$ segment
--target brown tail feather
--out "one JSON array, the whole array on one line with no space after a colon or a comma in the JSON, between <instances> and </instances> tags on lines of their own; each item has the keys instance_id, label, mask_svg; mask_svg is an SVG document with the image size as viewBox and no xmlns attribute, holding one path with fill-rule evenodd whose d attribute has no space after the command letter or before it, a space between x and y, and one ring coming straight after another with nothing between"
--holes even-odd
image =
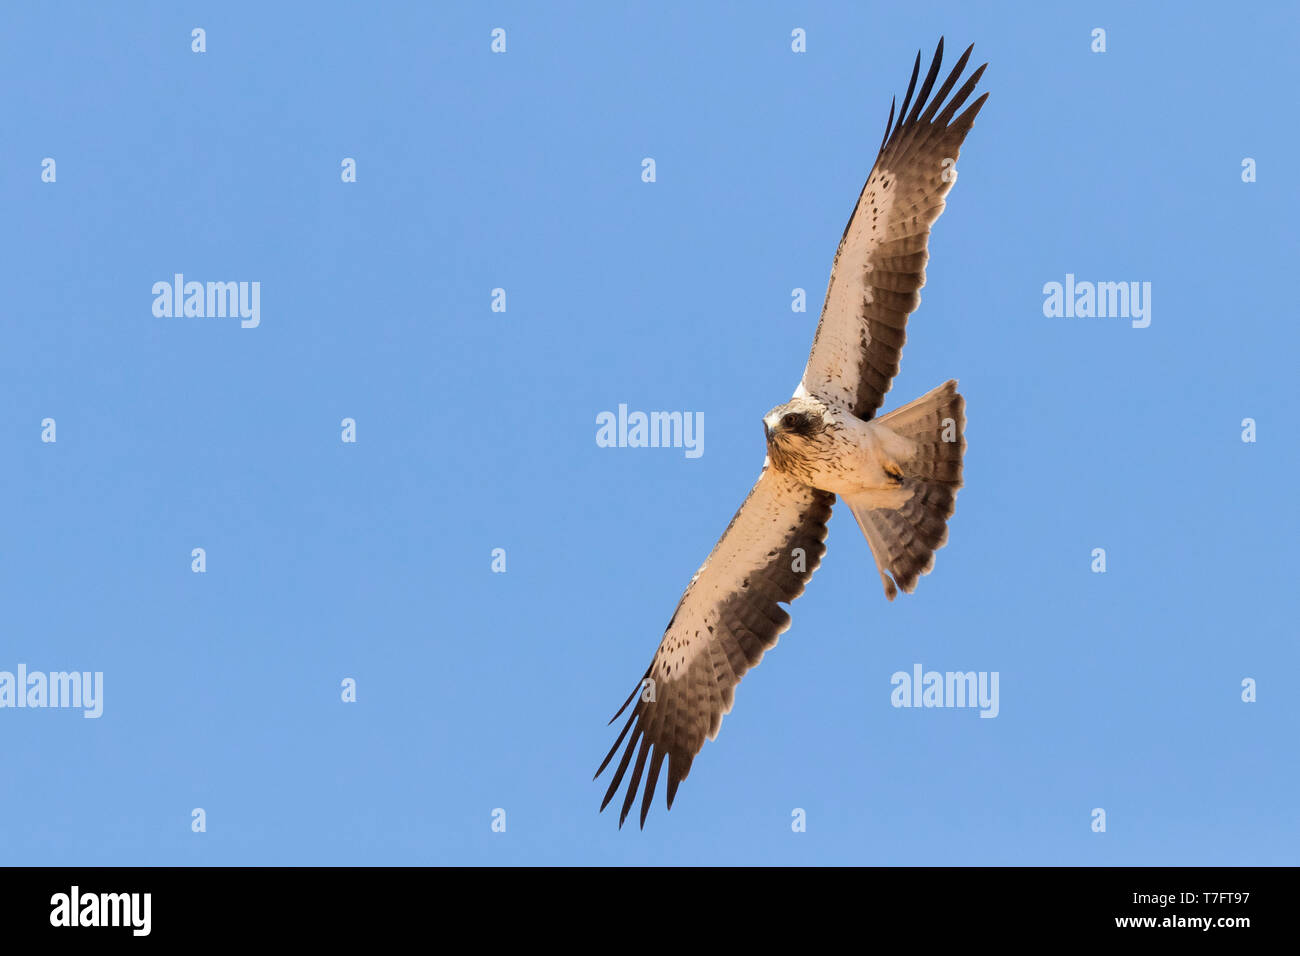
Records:
<instances>
[{"instance_id":1,"label":"brown tail feather","mask_svg":"<svg viewBox=\"0 0 1300 956\"><path fill-rule=\"evenodd\" d=\"M903 504L895 508L871 507L865 499L856 504L853 495L845 497L872 549L888 599L893 600L899 588L908 593L914 591L918 578L933 568L935 551L947 543L947 521L954 511L957 492L962 485L962 462L966 445L964 437L964 402L953 379L940 387L875 421L914 443L915 453L898 463L903 472L901 491L910 492Z\"/></svg>"}]
</instances>

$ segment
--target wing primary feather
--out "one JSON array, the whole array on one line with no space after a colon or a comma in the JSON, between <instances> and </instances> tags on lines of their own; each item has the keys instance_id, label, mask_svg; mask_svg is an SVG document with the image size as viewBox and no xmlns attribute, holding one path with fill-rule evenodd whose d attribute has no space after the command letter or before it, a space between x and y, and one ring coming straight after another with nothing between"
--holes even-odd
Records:
<instances>
[{"instance_id":1,"label":"wing primary feather","mask_svg":"<svg viewBox=\"0 0 1300 956\"><path fill-rule=\"evenodd\" d=\"M959 117L953 123L953 127L963 131L971 125L981 109L989 94L986 92L980 97Z\"/></svg>"},{"instance_id":2,"label":"wing primary feather","mask_svg":"<svg viewBox=\"0 0 1300 956\"><path fill-rule=\"evenodd\" d=\"M906 120L906 125L910 125L915 122L922 109L926 104L929 94L937 77L941 65L943 52L943 41L942 36L935 51L932 62L925 79L919 92L911 113Z\"/></svg>"},{"instance_id":3,"label":"wing primary feather","mask_svg":"<svg viewBox=\"0 0 1300 956\"><path fill-rule=\"evenodd\" d=\"M688 776L694 756L684 751L672 751L670 755L669 783L667 795L667 808L671 810L679 784Z\"/></svg>"},{"instance_id":4,"label":"wing primary feather","mask_svg":"<svg viewBox=\"0 0 1300 956\"><path fill-rule=\"evenodd\" d=\"M611 782L601 806L601 812L606 807L619 787L637 742L641 736L641 729L639 725L633 732Z\"/></svg>"},{"instance_id":5,"label":"wing primary feather","mask_svg":"<svg viewBox=\"0 0 1300 956\"><path fill-rule=\"evenodd\" d=\"M645 791L640 812L640 828L644 829L645 822L653 799L660 770L666 754L663 749L656 747L648 773Z\"/></svg>"},{"instance_id":6,"label":"wing primary feather","mask_svg":"<svg viewBox=\"0 0 1300 956\"><path fill-rule=\"evenodd\" d=\"M653 664L647 670L632 692L624 703L608 722L607 726L613 724L643 688L644 682L650 675Z\"/></svg>"},{"instance_id":7,"label":"wing primary feather","mask_svg":"<svg viewBox=\"0 0 1300 956\"><path fill-rule=\"evenodd\" d=\"M898 120L895 132L902 127L904 117L907 113L915 87L919 72L920 60L921 55L919 49L914 64L913 70L907 91L902 105L898 113Z\"/></svg>"},{"instance_id":8,"label":"wing primary feather","mask_svg":"<svg viewBox=\"0 0 1300 956\"><path fill-rule=\"evenodd\" d=\"M608 764L614 754L618 749L638 715L635 709L628 719L613 746L602 762L592 780L598 778Z\"/></svg>"},{"instance_id":9,"label":"wing primary feather","mask_svg":"<svg viewBox=\"0 0 1300 956\"><path fill-rule=\"evenodd\" d=\"M632 775L628 784L625 798L621 810L619 821L620 830L625 821L631 806L638 792L647 757L651 744L649 735L642 737L642 743L638 752Z\"/></svg>"},{"instance_id":10,"label":"wing primary feather","mask_svg":"<svg viewBox=\"0 0 1300 956\"><path fill-rule=\"evenodd\" d=\"M891 97L891 104L889 116L886 125L885 130L880 149L883 150L890 137L892 131L895 112L896 98Z\"/></svg>"},{"instance_id":11,"label":"wing primary feather","mask_svg":"<svg viewBox=\"0 0 1300 956\"><path fill-rule=\"evenodd\" d=\"M984 64L974 72L935 120L937 126L943 127L948 125L952 117L970 95L988 64Z\"/></svg>"}]
</instances>

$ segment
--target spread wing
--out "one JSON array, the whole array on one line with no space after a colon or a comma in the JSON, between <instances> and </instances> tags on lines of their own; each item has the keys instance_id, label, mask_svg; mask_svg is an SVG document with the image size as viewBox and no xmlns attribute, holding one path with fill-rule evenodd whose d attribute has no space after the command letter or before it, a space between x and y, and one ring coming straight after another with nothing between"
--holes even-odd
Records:
<instances>
[{"instance_id":1,"label":"spread wing","mask_svg":"<svg viewBox=\"0 0 1300 956\"><path fill-rule=\"evenodd\" d=\"M943 49L942 39L910 112L920 65L919 53L896 125L892 106L882 146L839 244L818 329L799 391L847 406L861 419L873 418L898 371L908 315L917 308L925 276L930 228L940 215L953 180L959 148L988 94L981 95L962 115L952 118L972 93L987 64L978 68L947 103L943 104L964 69L973 48L968 48L931 100L930 93L938 75Z\"/></svg>"},{"instance_id":2,"label":"spread wing","mask_svg":"<svg viewBox=\"0 0 1300 956\"><path fill-rule=\"evenodd\" d=\"M604 809L616 792L636 754L620 816L620 828L627 816L650 760L639 818L643 828L664 759L668 758L667 805L670 809L679 785L705 741L716 737L723 715L731 710L736 685L775 643L792 619L779 602L790 602L800 595L824 553L827 525L835 495L813 489L766 466L706 561L688 585L645 676L610 723L636 701L628 720L595 776L600 775L627 738L626 746L600 809Z\"/></svg>"}]
</instances>

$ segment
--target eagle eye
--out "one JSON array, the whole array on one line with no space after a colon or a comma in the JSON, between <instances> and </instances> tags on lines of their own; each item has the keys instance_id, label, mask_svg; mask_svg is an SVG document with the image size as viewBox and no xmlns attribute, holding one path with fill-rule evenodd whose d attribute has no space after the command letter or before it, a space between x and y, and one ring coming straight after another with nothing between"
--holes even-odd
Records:
<instances>
[{"instance_id":1,"label":"eagle eye","mask_svg":"<svg viewBox=\"0 0 1300 956\"><path fill-rule=\"evenodd\" d=\"M798 413L788 413L781 418L780 425L783 430L794 432L800 431L805 422L804 416Z\"/></svg>"}]
</instances>

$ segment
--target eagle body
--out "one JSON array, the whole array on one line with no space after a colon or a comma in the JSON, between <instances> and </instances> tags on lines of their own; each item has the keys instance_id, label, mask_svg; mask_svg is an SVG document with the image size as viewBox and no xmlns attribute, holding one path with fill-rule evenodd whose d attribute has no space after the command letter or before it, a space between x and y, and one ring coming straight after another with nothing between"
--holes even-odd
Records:
<instances>
[{"instance_id":1,"label":"eagle body","mask_svg":"<svg viewBox=\"0 0 1300 956\"><path fill-rule=\"evenodd\" d=\"M814 488L845 497L859 497L880 507L897 507L905 498L900 461L911 459L916 453L916 443L878 422L862 421L845 408L828 405L814 398L800 398L775 409L764 418L768 460L772 467Z\"/></svg>"},{"instance_id":2,"label":"eagle body","mask_svg":"<svg viewBox=\"0 0 1300 956\"><path fill-rule=\"evenodd\" d=\"M735 688L791 624L787 606L801 594L826 552L827 523L837 498L851 511L869 546L887 598L913 591L948 538L948 526L963 479L965 406L954 379L888 414L878 415L899 366L909 316L919 305L928 257L928 237L955 180L958 152L988 94L983 94L959 114L986 69L982 65L957 87L972 50L968 48L936 91L943 39L919 88L919 53L901 108L891 108L880 150L836 249L825 301L802 379L792 398L763 417L767 453L759 477L712 551L686 587L646 672L611 721L632 710L596 774L597 778L622 750L601 807L602 811L627 779L618 825L622 826L644 781L639 819L643 826L666 761L668 808L706 740L715 738L734 701Z\"/></svg>"}]
</instances>

